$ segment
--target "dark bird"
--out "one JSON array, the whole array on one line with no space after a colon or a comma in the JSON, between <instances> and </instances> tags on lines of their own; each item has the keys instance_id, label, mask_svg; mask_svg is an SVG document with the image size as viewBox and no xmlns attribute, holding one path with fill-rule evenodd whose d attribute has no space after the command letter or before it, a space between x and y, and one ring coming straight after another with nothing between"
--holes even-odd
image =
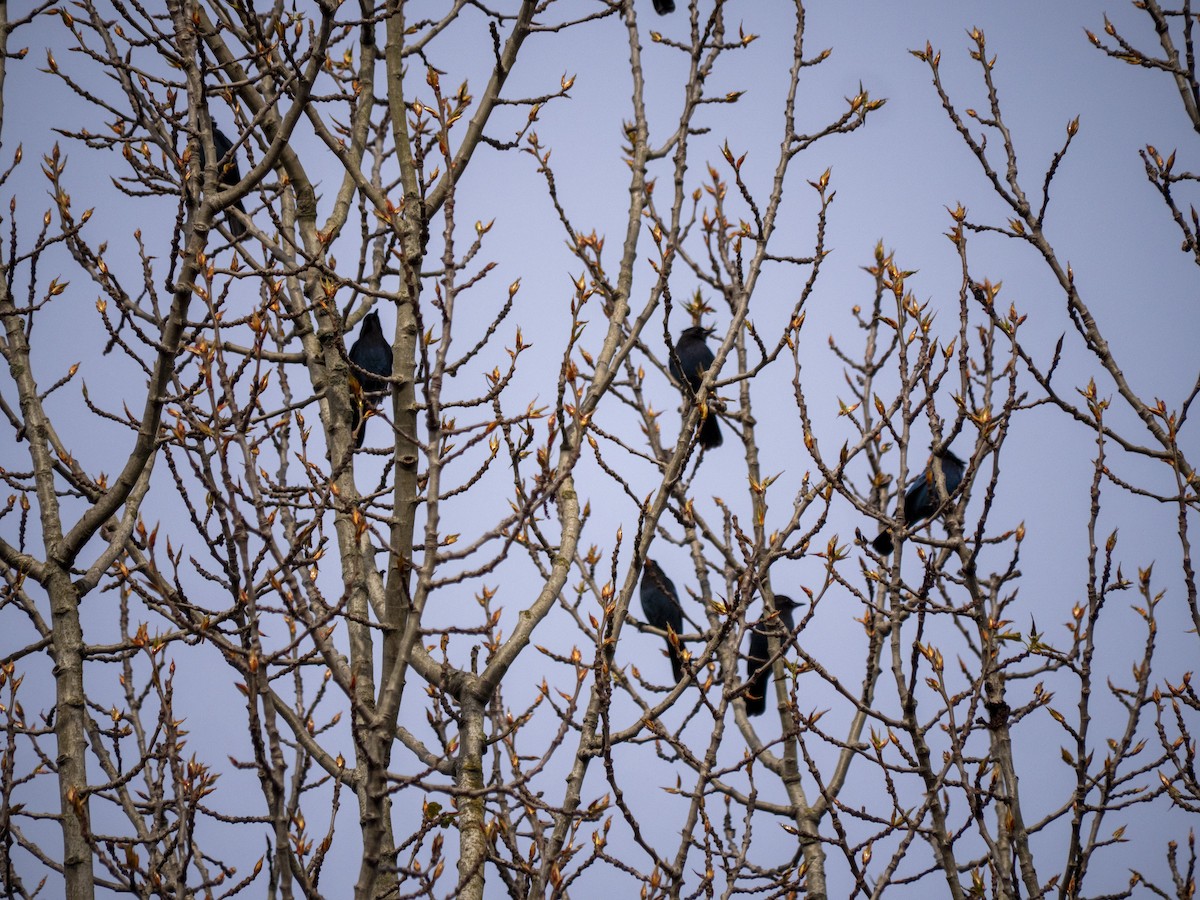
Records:
<instances>
[{"instance_id":1,"label":"dark bird","mask_svg":"<svg viewBox=\"0 0 1200 900\"><path fill-rule=\"evenodd\" d=\"M675 4L674 0L653 0L653 4L656 12L660 15L664 15L673 12L675 9Z\"/></svg>"},{"instance_id":2,"label":"dark bird","mask_svg":"<svg viewBox=\"0 0 1200 900\"><path fill-rule=\"evenodd\" d=\"M220 169L218 173L219 183L226 188L237 185L241 177L236 157L233 153L233 143L214 123L213 128L213 142ZM233 238L241 238L247 233L247 226L235 215L227 211L227 223ZM200 142L200 162L202 167L208 165L202 142ZM232 205L245 216L246 211L240 199Z\"/></svg>"},{"instance_id":3,"label":"dark bird","mask_svg":"<svg viewBox=\"0 0 1200 900\"><path fill-rule=\"evenodd\" d=\"M910 483L904 498L904 518L906 526L910 527L932 516L939 506L931 458L924 471ZM965 464L948 449L941 458L941 464L947 496L955 491L961 482L964 474ZM882 555L889 555L895 548L890 530L884 529L871 543L873 548Z\"/></svg>"},{"instance_id":4,"label":"dark bird","mask_svg":"<svg viewBox=\"0 0 1200 900\"><path fill-rule=\"evenodd\" d=\"M772 669L767 663L771 656L768 645L768 632L772 628L764 610L764 617L752 628L747 657L747 680L750 686L745 690L744 698L747 714L753 717L762 714L766 707L766 690ZM795 629L792 610L801 605L788 596L775 594L775 605L778 615L775 620L782 624L789 632Z\"/></svg>"},{"instance_id":5,"label":"dark bird","mask_svg":"<svg viewBox=\"0 0 1200 900\"><path fill-rule=\"evenodd\" d=\"M683 623L682 610L674 584L662 571L656 562L650 559L646 559L640 587L640 599L647 624L665 631L678 634L682 631ZM667 647L675 683L683 679L682 660L677 646L668 638Z\"/></svg>"},{"instance_id":6,"label":"dark bird","mask_svg":"<svg viewBox=\"0 0 1200 900\"><path fill-rule=\"evenodd\" d=\"M691 390L684 395L691 397L698 391L705 372L714 361L714 354L707 345L706 339L714 331L700 326L692 326L683 331L677 343L669 366L672 376L681 383L686 383ZM708 412L701 421L699 436L701 446L707 450L722 445L722 434L710 401Z\"/></svg>"},{"instance_id":7,"label":"dark bird","mask_svg":"<svg viewBox=\"0 0 1200 900\"><path fill-rule=\"evenodd\" d=\"M364 318L361 330L349 352L349 360L353 364L350 377L352 418L351 422L357 448L362 446L365 429L363 422L366 410L374 407L388 388L388 383L385 379L392 374L392 348L384 336L378 313L372 311Z\"/></svg>"}]
</instances>

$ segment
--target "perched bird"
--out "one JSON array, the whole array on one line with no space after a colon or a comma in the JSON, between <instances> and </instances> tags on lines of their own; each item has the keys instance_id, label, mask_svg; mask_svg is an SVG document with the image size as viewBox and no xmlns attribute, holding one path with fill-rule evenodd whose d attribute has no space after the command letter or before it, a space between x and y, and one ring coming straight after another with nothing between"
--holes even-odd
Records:
<instances>
[{"instance_id":1,"label":"perched bird","mask_svg":"<svg viewBox=\"0 0 1200 900\"><path fill-rule=\"evenodd\" d=\"M699 388L705 372L714 361L714 355L706 343L706 339L714 331L700 326L692 326L683 331L675 347L675 354L670 360L670 372L674 378L690 387L690 393L685 391L686 396L692 397ZM702 419L699 436L701 446L707 450L722 445L722 437L717 418L710 405L707 415Z\"/></svg>"},{"instance_id":2,"label":"perched bird","mask_svg":"<svg viewBox=\"0 0 1200 900\"><path fill-rule=\"evenodd\" d=\"M664 15L673 12L675 9L675 4L674 0L653 0L653 4L656 12L660 15Z\"/></svg>"},{"instance_id":3,"label":"perched bird","mask_svg":"<svg viewBox=\"0 0 1200 900\"><path fill-rule=\"evenodd\" d=\"M683 623L682 610L674 584L662 571L656 562L646 558L643 575L640 585L640 598L647 624L660 629L678 634L682 631ZM678 648L668 638L667 647L675 683L683 679L682 660Z\"/></svg>"},{"instance_id":4,"label":"perched bird","mask_svg":"<svg viewBox=\"0 0 1200 900\"><path fill-rule=\"evenodd\" d=\"M384 336L378 313L372 311L364 318L361 330L349 352L349 360L353 364L350 377L352 418L352 430L357 448L362 446L365 429L363 425L366 409L374 407L388 388L388 383L385 379L392 374L392 348Z\"/></svg>"},{"instance_id":5,"label":"perched bird","mask_svg":"<svg viewBox=\"0 0 1200 900\"><path fill-rule=\"evenodd\" d=\"M767 662L771 657L768 647L768 635L771 625L764 612L764 617L752 628L747 657L747 680L750 685L745 691L744 698L747 714L753 717L762 714L766 707L766 689L772 670ZM795 628L792 610L801 605L788 596L775 594L775 607L778 612L777 620L790 632Z\"/></svg>"},{"instance_id":6,"label":"perched bird","mask_svg":"<svg viewBox=\"0 0 1200 900\"><path fill-rule=\"evenodd\" d=\"M909 486L904 497L904 519L906 526L910 527L931 516L939 506L931 458L924 471ZM962 481L965 464L948 449L941 458L941 466L947 495L953 493ZM885 529L871 542L873 548L882 555L888 555L893 551L894 546L890 530Z\"/></svg>"},{"instance_id":7,"label":"perched bird","mask_svg":"<svg viewBox=\"0 0 1200 900\"><path fill-rule=\"evenodd\" d=\"M218 164L221 168L218 174L220 184L226 187L234 186L240 181L241 177L236 157L233 153L233 143L214 123L213 128L213 142L215 151L218 157ZM227 211L227 223L234 238L240 238L246 234L247 228L241 219ZM200 142L200 162L202 167L208 165L202 142ZM245 216L246 211L240 199L232 205Z\"/></svg>"}]
</instances>

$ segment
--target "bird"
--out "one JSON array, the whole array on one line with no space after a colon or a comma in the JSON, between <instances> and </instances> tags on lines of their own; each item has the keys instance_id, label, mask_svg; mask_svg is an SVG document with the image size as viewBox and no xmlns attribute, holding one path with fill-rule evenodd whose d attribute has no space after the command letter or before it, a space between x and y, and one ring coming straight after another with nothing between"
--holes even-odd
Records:
<instances>
[{"instance_id":1,"label":"bird","mask_svg":"<svg viewBox=\"0 0 1200 900\"><path fill-rule=\"evenodd\" d=\"M940 504L934 488L935 478L931 459L921 475L910 483L904 497L904 519L906 526L912 526L932 516ZM966 464L948 449L941 457L941 464L947 496L955 491L962 480ZM879 554L888 555L893 551L894 545L890 529L884 529L870 544Z\"/></svg>"},{"instance_id":2,"label":"bird","mask_svg":"<svg viewBox=\"0 0 1200 900\"><path fill-rule=\"evenodd\" d=\"M350 374L352 425L356 449L362 446L365 430L363 423L366 409L374 407L383 393L389 388L386 380L392 373L392 348L384 336L378 313L372 311L364 318L361 330L348 355L353 366Z\"/></svg>"},{"instance_id":3,"label":"bird","mask_svg":"<svg viewBox=\"0 0 1200 900\"><path fill-rule=\"evenodd\" d=\"M640 586L640 598L647 624L677 635L682 631L683 623L682 610L674 584L662 571L656 562L648 558L644 562L644 571ZM675 683L683 679L682 659L677 644L668 638L667 647Z\"/></svg>"},{"instance_id":4,"label":"bird","mask_svg":"<svg viewBox=\"0 0 1200 900\"><path fill-rule=\"evenodd\" d=\"M766 662L771 658L768 645L768 633L770 624L764 612L764 617L752 628L747 656L747 680L749 684L744 695L744 699L747 715L754 716L762 714L766 707L766 689L772 669ZM775 607L778 612L777 620L783 624L790 633L794 628L793 609L801 605L786 595L775 594Z\"/></svg>"},{"instance_id":5,"label":"bird","mask_svg":"<svg viewBox=\"0 0 1200 900\"><path fill-rule=\"evenodd\" d=\"M690 388L690 393L685 390L685 396L693 397L699 389L705 372L714 361L714 355L705 340L714 330L700 326L691 326L682 332L674 350L669 367L673 377ZM723 440L716 415L710 407L701 422L699 440L702 448L711 449L721 446Z\"/></svg>"},{"instance_id":6,"label":"bird","mask_svg":"<svg viewBox=\"0 0 1200 900\"><path fill-rule=\"evenodd\" d=\"M673 12L675 9L675 4L674 0L653 0L653 4L656 12L660 15L664 15Z\"/></svg>"},{"instance_id":7,"label":"bird","mask_svg":"<svg viewBox=\"0 0 1200 900\"><path fill-rule=\"evenodd\" d=\"M233 153L233 143L214 123L213 128L213 145L221 168L218 174L220 184L226 187L231 187L237 185L241 177L236 157ZM227 223L234 238L241 238L247 233L247 227L243 221L231 213L227 212ZM202 142L200 142L200 162L202 167L208 165ZM239 198L232 205L245 216L246 210Z\"/></svg>"}]
</instances>

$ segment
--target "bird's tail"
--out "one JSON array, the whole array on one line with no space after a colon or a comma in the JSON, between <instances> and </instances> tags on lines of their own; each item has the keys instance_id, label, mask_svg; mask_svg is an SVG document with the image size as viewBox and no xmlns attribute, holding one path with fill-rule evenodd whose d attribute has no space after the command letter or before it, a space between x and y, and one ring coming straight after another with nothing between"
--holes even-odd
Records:
<instances>
[{"instance_id":1,"label":"bird's tail","mask_svg":"<svg viewBox=\"0 0 1200 900\"><path fill-rule=\"evenodd\" d=\"M719 425L717 416L710 411L708 415L702 420L700 429L699 438L702 447L706 449L712 449L721 446L723 442L723 438Z\"/></svg>"},{"instance_id":2,"label":"bird's tail","mask_svg":"<svg viewBox=\"0 0 1200 900\"><path fill-rule=\"evenodd\" d=\"M233 212L234 207L245 216L246 212L241 200L238 200L232 207L227 210L226 216L227 224L234 239L240 239L246 235L247 231L247 227L243 221Z\"/></svg>"},{"instance_id":3,"label":"bird's tail","mask_svg":"<svg viewBox=\"0 0 1200 900\"><path fill-rule=\"evenodd\" d=\"M758 716L765 712L766 704L765 692L767 685L767 680L770 670L767 666L763 666L756 670L749 686L744 693L744 700L748 716Z\"/></svg>"},{"instance_id":4,"label":"bird's tail","mask_svg":"<svg viewBox=\"0 0 1200 900\"><path fill-rule=\"evenodd\" d=\"M884 530L870 543L876 552L882 555L887 555L891 554L894 548L891 532Z\"/></svg>"},{"instance_id":5,"label":"bird's tail","mask_svg":"<svg viewBox=\"0 0 1200 900\"><path fill-rule=\"evenodd\" d=\"M364 441L365 431L365 411L367 404L360 382L352 372L349 377L351 418L350 425L356 449L361 449Z\"/></svg>"},{"instance_id":6,"label":"bird's tail","mask_svg":"<svg viewBox=\"0 0 1200 900\"><path fill-rule=\"evenodd\" d=\"M680 652L674 644L668 639L667 646L674 679L676 684L683 680L683 671L682 660Z\"/></svg>"},{"instance_id":7,"label":"bird's tail","mask_svg":"<svg viewBox=\"0 0 1200 900\"><path fill-rule=\"evenodd\" d=\"M356 449L360 449L363 445L365 434L365 426L362 405L352 402L351 429Z\"/></svg>"}]
</instances>

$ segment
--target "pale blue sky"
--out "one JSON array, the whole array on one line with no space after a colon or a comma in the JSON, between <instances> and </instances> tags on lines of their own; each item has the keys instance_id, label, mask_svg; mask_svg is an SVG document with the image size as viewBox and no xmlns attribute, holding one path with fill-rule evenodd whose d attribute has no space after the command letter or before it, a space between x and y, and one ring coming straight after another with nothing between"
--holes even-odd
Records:
<instances>
[{"instance_id":1,"label":"pale blue sky","mask_svg":"<svg viewBox=\"0 0 1200 900\"><path fill-rule=\"evenodd\" d=\"M1103 7L1092 2L827 2L809 4L806 54L833 47L829 61L804 73L798 109L801 129L822 123L862 86L889 102L858 132L824 141L795 161L776 251L803 255L811 249L812 192L805 183L830 167L837 196L829 220L830 255L801 337L806 383L827 455L851 434L835 413L844 389L841 366L826 347L831 334L853 346L852 303L868 304L873 282L863 270L881 238L903 268L920 270L909 286L936 311L947 340L954 333L960 273L945 209L961 202L973 218L1001 225L1005 214L940 107L925 66L908 52L929 42L942 52L942 79L961 108L985 104L966 32L975 25L986 31L1007 122L1013 131L1027 190L1034 191L1070 120L1080 115L1080 131L1057 177L1047 228L1136 389L1176 407L1195 380L1196 272L1145 175L1136 151L1151 142L1165 155L1178 147L1181 168L1197 169L1193 134L1169 78L1108 59L1088 44L1083 29L1101 30ZM628 173L618 150L629 97L626 36L614 17L571 34L531 36L507 96L541 95L574 74L572 101L548 104L536 129L552 154L561 198L580 229L605 234L613 260L623 233ZM1027 523L1015 628L1026 629L1032 615L1050 643L1066 640L1061 627L1083 592L1086 510L1093 437L1057 413L1025 412L1006 447L1002 488L992 517L993 529ZM483 255L499 264L477 301L487 309L517 277L523 282L517 322L536 346L516 383L516 397L552 400L572 278L579 276L530 157L481 149L461 187L459 227L496 218L496 227ZM751 188L766 192L779 143L793 20L790 3L750 0L730 5L727 18L761 39L715 73L714 87L747 91L737 106L710 106L699 119L713 130L693 146L689 176L698 183L723 142L748 159L744 171ZM26 212L46 206L46 183L34 163L57 139L50 128L103 125L42 71L45 41L61 41L60 26L50 21L26 31L30 59L10 64L1 160L22 141L27 160L14 187ZM1043 360L1067 331L1061 384L1083 386L1093 375L1105 396L1113 389L1075 339L1059 292L1030 248L995 236L973 238L973 275L1004 281L1003 300L1028 315L1024 338ZM1179 551L1170 510L1108 488L1100 533L1121 527L1120 555L1127 575L1153 562L1166 589L1159 663L1164 677L1176 678L1195 664L1197 640L1180 608ZM121 172L119 159L101 169L83 150L66 142L77 210L98 205L114 256L130 253L133 226L163 233L170 223L170 204L156 207L165 218L140 220L144 208L123 203L114 217L108 175ZM51 310L38 328L62 328L52 344L38 347L41 363L64 366L81 358L89 386L103 384L116 361L96 359L92 287L79 282L79 295ZM678 111L682 70L678 54L649 41L649 30L683 36L687 13L658 18L640 1L652 143L670 133ZM764 472L781 472L773 515L786 519L792 492L808 467L790 394L790 371L765 375L778 383L781 414L761 431ZM429 56L449 85L468 78L477 93L490 63L490 40L471 9ZM1091 886L1096 893L1123 886L1129 865L1158 870L1167 836L1183 838L1186 825L1161 811L1138 824L1140 844L1112 851ZM803 638L806 645L848 648L829 659L855 687L861 678L861 609L832 599ZM1061 737L1048 730L1021 758L1030 806L1061 801L1068 771L1057 759ZM745 506L740 452L727 433L726 446L706 460L698 504L713 515L712 494ZM583 543L600 542L606 555L618 526L630 537L637 512L602 483L579 484L596 513ZM662 793L664 770L630 771L629 799L662 817L661 847L670 849L679 825ZM760 283L751 317L764 329L780 325L798 290L797 276L775 271ZM1112 609L1104 624L1113 672L1124 678L1141 639L1133 612ZM127 435L99 441L90 427L72 434L93 470L112 469L127 450ZM664 667L659 639L626 631L617 659ZM1114 2L1107 11L1128 38L1151 49L1155 34L1138 11ZM821 564L805 559L773 570L775 590L817 585ZM1120 476L1166 490L1165 471L1115 453L1109 463ZM521 664L508 703L521 708L531 695L545 663L532 652ZM665 378L649 375L665 435L678 427L677 395ZM215 709L210 720L193 713L194 741L219 755L225 741ZM834 507L826 536L875 528L845 503ZM445 509L446 532L478 526L477 498ZM685 555L654 553L683 592L696 584ZM578 639L560 615L534 641L562 650ZM634 305L644 301L653 283L647 240L635 278ZM431 621L452 621L475 604L466 594L431 612ZM759 834L786 859L792 839L764 818ZM199 703L232 702L232 686L206 683L194 694ZM513 578L500 600L511 616L533 587ZM1061 831L1038 838L1050 868L1062 857ZM677 304L691 295L696 283L680 267L671 285ZM594 8L586 0L552 6L548 22ZM9 444L0 449L0 465L19 467L24 451ZM654 486L654 473L645 468L627 474L643 492ZM405 711L418 731L424 718L415 690ZM494 500L504 503L507 473L496 476ZM598 305L589 337L598 344L602 333ZM337 862L352 867L356 849L345 846ZM482 378L463 378L463 393L478 390ZM814 682L813 707L831 701ZM669 160L654 167L668 189ZM61 409L72 409L79 395L63 393ZM108 377L109 407L122 389ZM347 829L355 827L352 801L344 807ZM1114 406L1113 421L1128 424L1132 417ZM834 708L825 724L845 719L847 710ZM95 598L98 628L108 600ZM330 194L340 174L329 160ZM686 318L677 308L671 321L677 332ZM846 877L831 856L831 879ZM760 423L771 407L758 398ZM60 64L83 65L59 51Z\"/></svg>"}]
</instances>

